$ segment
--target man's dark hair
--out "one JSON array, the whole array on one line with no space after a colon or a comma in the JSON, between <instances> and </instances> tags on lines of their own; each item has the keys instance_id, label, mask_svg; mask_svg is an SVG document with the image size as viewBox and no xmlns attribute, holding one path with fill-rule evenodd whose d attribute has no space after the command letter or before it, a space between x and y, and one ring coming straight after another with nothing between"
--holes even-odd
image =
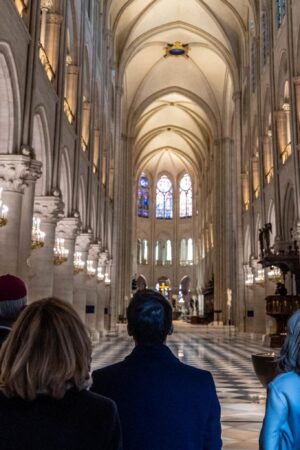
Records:
<instances>
[{"instance_id":1,"label":"man's dark hair","mask_svg":"<svg viewBox=\"0 0 300 450\"><path fill-rule=\"evenodd\" d=\"M154 345L163 343L172 329L172 308L168 301L159 293L149 289L139 290L133 297L130 302L127 310L128 328L128 334L136 339L138 344Z\"/></svg>"}]
</instances>

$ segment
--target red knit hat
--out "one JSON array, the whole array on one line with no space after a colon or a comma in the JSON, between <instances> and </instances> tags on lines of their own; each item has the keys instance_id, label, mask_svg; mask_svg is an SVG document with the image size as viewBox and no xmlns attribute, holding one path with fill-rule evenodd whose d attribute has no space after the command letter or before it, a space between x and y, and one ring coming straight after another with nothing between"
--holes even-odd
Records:
<instances>
[{"instance_id":1,"label":"red knit hat","mask_svg":"<svg viewBox=\"0 0 300 450\"><path fill-rule=\"evenodd\" d=\"M27 290L25 285L23 281L19 278L9 274L5 274L7 275L0 276L0 302L6 301L23 299L27 294Z\"/></svg>"}]
</instances>

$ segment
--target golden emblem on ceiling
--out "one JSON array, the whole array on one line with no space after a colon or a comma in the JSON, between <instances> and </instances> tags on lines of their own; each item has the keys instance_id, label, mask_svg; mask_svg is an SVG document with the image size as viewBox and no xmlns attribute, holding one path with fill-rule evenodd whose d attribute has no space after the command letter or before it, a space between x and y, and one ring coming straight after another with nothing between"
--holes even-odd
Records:
<instances>
[{"instance_id":1,"label":"golden emblem on ceiling","mask_svg":"<svg viewBox=\"0 0 300 450\"><path fill-rule=\"evenodd\" d=\"M174 56L178 57L179 56L185 56L187 59L189 56L188 54L190 50L189 44L184 44L179 41L175 41L174 43L167 43L167 46L163 48L165 52L164 57Z\"/></svg>"}]
</instances>

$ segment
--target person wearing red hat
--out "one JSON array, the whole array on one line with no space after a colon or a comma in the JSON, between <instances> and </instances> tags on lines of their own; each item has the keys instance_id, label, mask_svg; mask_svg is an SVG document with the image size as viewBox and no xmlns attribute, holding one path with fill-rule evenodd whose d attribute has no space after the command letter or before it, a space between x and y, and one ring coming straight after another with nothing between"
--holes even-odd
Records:
<instances>
[{"instance_id":1,"label":"person wearing red hat","mask_svg":"<svg viewBox=\"0 0 300 450\"><path fill-rule=\"evenodd\" d=\"M26 304L27 302L27 290L25 285L23 281L19 278L9 274L5 274L7 275L0 276L0 348L10 331L13 324Z\"/></svg>"}]
</instances>

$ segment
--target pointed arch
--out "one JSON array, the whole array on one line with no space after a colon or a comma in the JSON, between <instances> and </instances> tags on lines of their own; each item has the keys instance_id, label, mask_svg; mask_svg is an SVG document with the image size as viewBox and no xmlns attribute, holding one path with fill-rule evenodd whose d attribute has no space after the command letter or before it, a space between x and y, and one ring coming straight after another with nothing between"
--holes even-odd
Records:
<instances>
[{"instance_id":1,"label":"pointed arch","mask_svg":"<svg viewBox=\"0 0 300 450\"><path fill-rule=\"evenodd\" d=\"M72 175L69 154L68 150L65 146L62 151L60 169L59 184L62 195L62 199L64 203L65 207L64 212L66 217L71 213L72 197L72 193L71 188L72 184Z\"/></svg>"},{"instance_id":2,"label":"pointed arch","mask_svg":"<svg viewBox=\"0 0 300 450\"><path fill-rule=\"evenodd\" d=\"M42 162L42 173L41 177L37 180L35 190L35 194L39 196L44 196L48 194L50 190L52 167L52 160L49 131L48 123L44 107L40 106L35 112L33 119L32 147L34 151L36 159Z\"/></svg>"},{"instance_id":3,"label":"pointed arch","mask_svg":"<svg viewBox=\"0 0 300 450\"><path fill-rule=\"evenodd\" d=\"M20 143L21 121L20 93L16 65L10 46L5 42L0 42L0 113L0 127L1 131L0 138L0 153L5 154L11 154L18 148Z\"/></svg>"},{"instance_id":4,"label":"pointed arch","mask_svg":"<svg viewBox=\"0 0 300 450\"><path fill-rule=\"evenodd\" d=\"M79 187L78 206L81 220L84 225L86 225L86 205L85 186L84 179L82 175L81 175L79 183Z\"/></svg>"},{"instance_id":5,"label":"pointed arch","mask_svg":"<svg viewBox=\"0 0 300 450\"><path fill-rule=\"evenodd\" d=\"M288 184L285 195L284 199L283 214L283 234L284 240L288 242L292 240L293 232L295 232L295 226L296 214L294 193L294 189L292 185Z\"/></svg>"}]
</instances>

